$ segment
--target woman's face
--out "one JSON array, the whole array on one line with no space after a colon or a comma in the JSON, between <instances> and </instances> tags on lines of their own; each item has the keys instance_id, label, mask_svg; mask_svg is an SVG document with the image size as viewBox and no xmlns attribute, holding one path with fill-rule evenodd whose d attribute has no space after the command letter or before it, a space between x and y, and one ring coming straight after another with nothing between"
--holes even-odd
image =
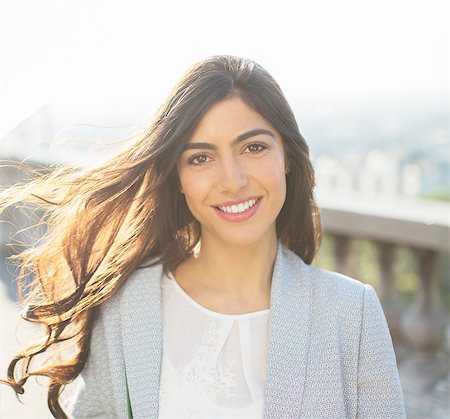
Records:
<instances>
[{"instance_id":1,"label":"woman's face","mask_svg":"<svg viewBox=\"0 0 450 419\"><path fill-rule=\"evenodd\" d=\"M243 102L240 98L233 97L214 104L203 117L185 147L178 161L177 170L188 207L201 226L202 241L218 240L233 245L249 245L276 238L276 219L285 201L286 195L285 162L283 142L277 131L259 114Z\"/></svg>"}]
</instances>

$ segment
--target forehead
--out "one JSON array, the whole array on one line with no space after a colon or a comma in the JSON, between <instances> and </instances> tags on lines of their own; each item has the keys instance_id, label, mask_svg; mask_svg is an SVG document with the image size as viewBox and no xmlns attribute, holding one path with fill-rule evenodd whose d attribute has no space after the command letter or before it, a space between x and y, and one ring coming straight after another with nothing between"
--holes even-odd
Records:
<instances>
[{"instance_id":1,"label":"forehead","mask_svg":"<svg viewBox=\"0 0 450 419\"><path fill-rule=\"evenodd\" d=\"M279 136L274 127L257 112L250 107L238 97L231 97L216 103L209 109L201 119L188 142L192 142L198 140L206 140L209 142L232 140L247 131L259 128L264 128L271 131L278 137Z\"/></svg>"}]
</instances>

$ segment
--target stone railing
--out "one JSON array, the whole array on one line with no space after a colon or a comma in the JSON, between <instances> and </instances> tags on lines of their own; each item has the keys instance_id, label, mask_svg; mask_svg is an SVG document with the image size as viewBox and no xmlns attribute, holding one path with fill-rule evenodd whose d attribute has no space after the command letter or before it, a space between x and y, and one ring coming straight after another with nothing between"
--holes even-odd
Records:
<instances>
[{"instance_id":1,"label":"stone railing","mask_svg":"<svg viewBox=\"0 0 450 419\"><path fill-rule=\"evenodd\" d=\"M450 203L396 197L364 196L353 195L343 196L319 196L318 201L321 211L325 235L332 243L335 270L358 277L358 273L349 267L350 253L354 242L360 240L370 241L376 249L376 261L379 274L379 280L376 288L384 309L394 343L408 412L408 418L447 418L449 406L450 326L448 308L443 303L449 300L448 272L437 272L438 261L447 260L450 252ZM413 257L416 272L417 284L413 284L414 292L412 300L408 302L403 298L397 284L402 279L397 277L394 267L398 248L408 248Z\"/></svg>"}]
</instances>

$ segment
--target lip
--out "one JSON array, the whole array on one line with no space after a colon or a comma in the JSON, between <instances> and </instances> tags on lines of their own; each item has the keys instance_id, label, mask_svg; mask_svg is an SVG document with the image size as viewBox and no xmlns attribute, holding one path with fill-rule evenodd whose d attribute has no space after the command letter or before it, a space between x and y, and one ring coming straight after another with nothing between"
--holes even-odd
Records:
<instances>
[{"instance_id":1,"label":"lip","mask_svg":"<svg viewBox=\"0 0 450 419\"><path fill-rule=\"evenodd\" d=\"M218 216L227 221L232 222L239 222L244 221L250 218L255 214L259 207L260 206L261 198L257 198L257 201L254 206L241 213L227 213L222 211L218 208L217 207L213 207L214 210ZM240 201L238 202L242 202L244 201ZM252 199L254 198L249 198Z\"/></svg>"}]
</instances>

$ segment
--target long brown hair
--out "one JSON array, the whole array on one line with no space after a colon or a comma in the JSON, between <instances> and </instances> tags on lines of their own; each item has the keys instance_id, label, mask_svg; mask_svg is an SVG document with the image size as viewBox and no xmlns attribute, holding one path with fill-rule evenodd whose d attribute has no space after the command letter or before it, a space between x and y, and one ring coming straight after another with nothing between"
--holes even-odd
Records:
<instances>
[{"instance_id":1,"label":"long brown hair","mask_svg":"<svg viewBox=\"0 0 450 419\"><path fill-rule=\"evenodd\" d=\"M100 165L86 169L75 169L62 166L52 167L48 174L38 176L30 182L5 189L0 195L0 211L15 204L30 205L43 211L42 221L47 229L43 239L36 245L14 257L20 262L19 280L31 275L34 279L23 301L27 304L22 316L27 320L44 324L46 328L45 338L15 356L9 365L6 383L22 394L24 384L31 375L49 376L48 405L54 417L66 417L58 399L65 385L73 381L82 370L88 356L91 332L97 308L114 294L134 271L144 264L151 265L160 264L172 270L192 253L200 238L200 225L190 212L179 186L176 164L184 145L205 113L214 103L232 96L238 96L276 128L283 140L290 169L287 179L287 198L276 222L277 235L283 243L307 263L311 263L319 246L321 229L319 213L313 196L314 174L307 145L298 128L294 115L279 86L266 70L251 60L230 56L214 56L192 66L185 74L155 115L149 126L138 135L132 145ZM39 359L40 354L48 354L47 359L32 369L31 362ZM62 348L72 356L61 359ZM19 378L15 378L19 365L23 366Z\"/></svg>"}]
</instances>

